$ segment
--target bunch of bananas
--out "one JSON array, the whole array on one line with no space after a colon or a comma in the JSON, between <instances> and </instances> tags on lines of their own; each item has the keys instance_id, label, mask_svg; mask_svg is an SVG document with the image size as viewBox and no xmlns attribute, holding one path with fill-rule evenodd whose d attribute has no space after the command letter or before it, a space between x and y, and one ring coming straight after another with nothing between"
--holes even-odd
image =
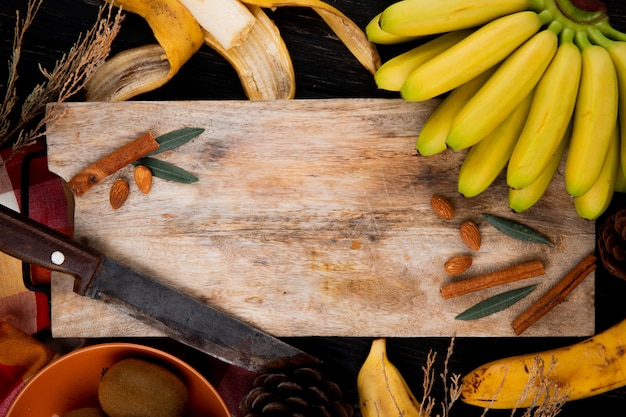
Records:
<instances>
[{"instance_id":1,"label":"bunch of bananas","mask_svg":"<svg viewBox=\"0 0 626 417\"><path fill-rule=\"evenodd\" d=\"M581 218L593 220L606 210L615 192L626 192L626 35L611 26L604 5L598 1L564 0L401 0L390 5L372 19L366 29L369 40L379 44L394 44L432 37L383 63L374 75L378 88L399 92L406 101L422 101L445 95L441 103L425 123L417 139L416 150L426 157L450 149L467 151L458 173L458 191L467 197L473 197L486 190L505 169L509 189L508 204L516 213L526 210L540 200L564 158L565 189L573 198L575 209Z\"/></svg>"},{"instance_id":2,"label":"bunch of bananas","mask_svg":"<svg viewBox=\"0 0 626 417\"><path fill-rule=\"evenodd\" d=\"M336 8L320 0L107 0L110 4L143 17L152 30L156 42L123 51L111 58L95 72L86 86L86 101L124 101L162 86L174 77L182 66L205 44L212 48L234 67L237 73L247 96L250 100L291 99L295 94L295 74L290 55L277 27L264 10L284 6L309 7L322 18L366 70L373 74L380 65L380 58L375 46L355 23Z\"/></svg>"}]
</instances>

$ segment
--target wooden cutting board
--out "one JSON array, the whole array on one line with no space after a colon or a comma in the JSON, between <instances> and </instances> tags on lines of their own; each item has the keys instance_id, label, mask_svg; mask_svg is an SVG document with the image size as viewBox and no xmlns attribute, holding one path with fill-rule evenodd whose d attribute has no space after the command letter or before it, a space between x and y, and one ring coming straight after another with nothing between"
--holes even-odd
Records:
<instances>
[{"instance_id":1,"label":"wooden cutting board","mask_svg":"<svg viewBox=\"0 0 626 417\"><path fill-rule=\"evenodd\" d=\"M456 178L464 153L447 152L433 157L419 157L413 147L421 125L439 102L408 103L398 99L333 99L258 102L238 101L67 103L56 109L62 117L47 128L49 169L67 180L94 161L148 131L158 135L183 127L203 127L205 132L186 145L158 156L199 176L197 184L182 184L155 179L152 191L146 196L133 186L127 203L117 211L108 206L109 187L118 176L132 180L132 167L126 167L75 200L75 237L136 269L179 288L228 313L277 336L513 336L510 322L594 248L594 223L578 219L559 175L539 204L524 214L513 214L506 205L506 186L502 178L480 196L468 200L456 192ZM71 293L72 277L54 274L52 292L52 329L55 337L152 336L160 334L103 304ZM593 275L539 323L529 329L524 336L580 336L594 333L594 282ZM440 285L535 258L544 261L546 275L446 301L438 294ZM457 314L488 296L532 283L540 284L530 296L504 311L479 320L464 322L453 319ZM543 232L555 242L555 247L519 242L499 233L480 217L485 212L513 218ZM459 240L458 227L464 220L474 220L480 227L483 243L479 251L471 251ZM451 255L470 254L475 258L471 270L454 279L444 273L443 264ZM442 220L432 213L429 201L434 193L451 199L458 214L451 220Z\"/></svg>"}]
</instances>

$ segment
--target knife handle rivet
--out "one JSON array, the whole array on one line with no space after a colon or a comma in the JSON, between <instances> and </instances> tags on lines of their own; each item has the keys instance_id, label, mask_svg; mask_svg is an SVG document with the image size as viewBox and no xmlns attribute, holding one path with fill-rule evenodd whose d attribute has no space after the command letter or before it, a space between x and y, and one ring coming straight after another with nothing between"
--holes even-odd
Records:
<instances>
[{"instance_id":1,"label":"knife handle rivet","mask_svg":"<svg viewBox=\"0 0 626 417\"><path fill-rule=\"evenodd\" d=\"M60 251L54 251L51 255L51 262L56 265L61 265L64 263L65 259L65 255Z\"/></svg>"}]
</instances>

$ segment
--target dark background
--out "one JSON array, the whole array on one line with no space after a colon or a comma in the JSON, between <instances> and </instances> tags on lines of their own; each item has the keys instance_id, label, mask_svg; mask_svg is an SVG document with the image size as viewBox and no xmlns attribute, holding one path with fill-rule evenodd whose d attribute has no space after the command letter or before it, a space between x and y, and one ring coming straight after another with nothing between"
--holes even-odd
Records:
<instances>
[{"instance_id":1,"label":"dark background","mask_svg":"<svg viewBox=\"0 0 626 417\"><path fill-rule=\"evenodd\" d=\"M378 91L372 78L314 12L303 8L282 8L269 14L276 21L291 54L297 79L296 98L398 97L396 93ZM95 21L100 0L45 0L32 28L27 32L19 70L20 77L18 85L20 96L25 96L35 84L43 81L37 65L49 69L70 48L80 33L88 30ZM232 67L210 48L203 46L168 84L160 89L136 98L143 100L185 100L246 99L238 78ZM463 374L486 362L502 357L554 348L577 342L580 338L524 338L459 338L455 340L454 351L449 367L451 372ZM314 338L287 339L293 344L325 360L328 365L329 377L339 382L349 400L356 404L356 374L369 349L371 338ZM437 374L442 370L442 360L450 343L450 338L403 338L388 340L389 358L397 365L420 398L421 394L422 367L431 348L438 353ZM600 332L626 318L623 300L626 294L626 282L609 275L600 267L596 274L596 331ZM567 416L624 416L626 407L626 388L566 404L560 415ZM15 10L25 10L26 0L0 0L0 87L5 82L14 29ZM127 13L120 34L114 43L113 53L132 47L154 42L150 29L141 18ZM378 0L337 0L329 1L364 29L369 20L392 1ZM621 0L605 1L613 26L626 32L626 4ZM481 416L482 410L459 403L452 408L452 416ZM403 46L379 46L383 61L408 47ZM192 362L205 360L196 353L179 346L174 348ZM444 388L436 383L433 394L440 401ZM511 411L489 411L489 416L509 416ZM620 194L609 211L623 202ZM165 343L148 339L147 344Z\"/></svg>"}]
</instances>

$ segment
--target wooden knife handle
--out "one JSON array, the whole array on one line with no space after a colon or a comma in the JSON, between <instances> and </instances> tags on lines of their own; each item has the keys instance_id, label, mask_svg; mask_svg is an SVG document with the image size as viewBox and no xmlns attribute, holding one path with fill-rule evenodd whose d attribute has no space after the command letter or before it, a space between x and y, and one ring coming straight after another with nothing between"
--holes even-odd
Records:
<instances>
[{"instance_id":1,"label":"wooden knife handle","mask_svg":"<svg viewBox=\"0 0 626 417\"><path fill-rule=\"evenodd\" d=\"M0 204L0 250L23 261L49 269L73 275L76 277L74 291L83 295L100 265L104 256L94 249L80 244L69 237L57 231L16 212Z\"/></svg>"}]
</instances>

